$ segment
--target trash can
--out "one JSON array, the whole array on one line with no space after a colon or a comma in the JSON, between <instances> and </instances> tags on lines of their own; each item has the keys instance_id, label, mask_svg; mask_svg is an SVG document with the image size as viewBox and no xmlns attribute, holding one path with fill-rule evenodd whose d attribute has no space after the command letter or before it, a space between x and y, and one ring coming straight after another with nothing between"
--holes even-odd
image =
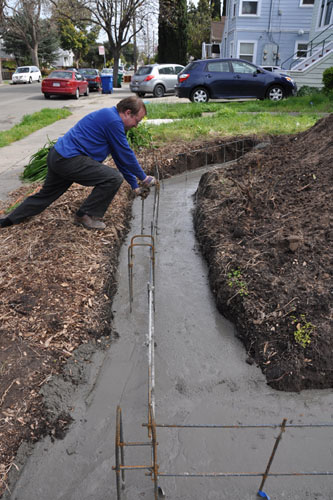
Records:
<instances>
[{"instance_id":1,"label":"trash can","mask_svg":"<svg viewBox=\"0 0 333 500\"><path fill-rule=\"evenodd\" d=\"M108 94L112 93L113 89L113 76L111 75L101 75L102 87L102 93L104 94Z\"/></svg>"},{"instance_id":2,"label":"trash can","mask_svg":"<svg viewBox=\"0 0 333 500\"><path fill-rule=\"evenodd\" d=\"M123 75L122 73L118 73L117 83L117 87L120 88L121 88L121 84L123 79Z\"/></svg>"}]
</instances>

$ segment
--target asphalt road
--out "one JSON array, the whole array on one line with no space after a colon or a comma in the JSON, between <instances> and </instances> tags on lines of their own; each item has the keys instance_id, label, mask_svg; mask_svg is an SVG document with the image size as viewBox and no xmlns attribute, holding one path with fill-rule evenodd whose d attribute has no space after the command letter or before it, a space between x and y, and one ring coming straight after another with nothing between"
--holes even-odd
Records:
<instances>
[{"instance_id":1,"label":"asphalt road","mask_svg":"<svg viewBox=\"0 0 333 500\"><path fill-rule=\"evenodd\" d=\"M7 85L9 84L0 85L0 131L8 130L21 121L24 115L33 113L41 110L45 108L60 108L67 107L71 109L83 104L84 102L88 104L98 94L92 91L89 97L81 96L78 101L70 97L54 96L50 99L46 101L41 91L41 83L34 83L30 85L29 84ZM114 89L114 93L119 93L120 99L131 94L127 86L120 89Z\"/></svg>"}]
</instances>

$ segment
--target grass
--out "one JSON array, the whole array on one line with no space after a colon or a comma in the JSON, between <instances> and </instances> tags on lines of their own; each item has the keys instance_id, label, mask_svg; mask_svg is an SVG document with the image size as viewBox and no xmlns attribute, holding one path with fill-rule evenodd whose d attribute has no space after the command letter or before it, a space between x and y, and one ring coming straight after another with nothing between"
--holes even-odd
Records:
<instances>
[{"instance_id":1,"label":"grass","mask_svg":"<svg viewBox=\"0 0 333 500\"><path fill-rule=\"evenodd\" d=\"M264 111L277 113L282 112L312 113L333 112L333 99L331 99L323 93L318 93L302 97L291 97L278 102L254 100L241 102L233 101L224 102L192 103L178 103L146 104L149 119L166 118L190 118L199 117L206 113L218 113L222 110L228 109L239 112L262 112Z\"/></svg>"},{"instance_id":2,"label":"grass","mask_svg":"<svg viewBox=\"0 0 333 500\"><path fill-rule=\"evenodd\" d=\"M20 123L8 130L0 132L0 147L8 146L10 144L23 138L40 129L53 123L58 120L65 118L71 115L70 111L64 108L60 109L52 109L46 108L42 110L29 115L25 115Z\"/></svg>"},{"instance_id":3,"label":"grass","mask_svg":"<svg viewBox=\"0 0 333 500\"><path fill-rule=\"evenodd\" d=\"M208 139L218 136L253 135L261 135L270 134L274 135L298 133L307 129L314 125L323 112L333 112L333 101L323 94L319 93L302 97L293 97L277 102L266 101L228 102L211 102L203 104L185 103L147 104L148 118L177 118L182 120L156 126L149 126L149 130L156 145L179 140L189 141L201 138Z\"/></svg>"}]
</instances>

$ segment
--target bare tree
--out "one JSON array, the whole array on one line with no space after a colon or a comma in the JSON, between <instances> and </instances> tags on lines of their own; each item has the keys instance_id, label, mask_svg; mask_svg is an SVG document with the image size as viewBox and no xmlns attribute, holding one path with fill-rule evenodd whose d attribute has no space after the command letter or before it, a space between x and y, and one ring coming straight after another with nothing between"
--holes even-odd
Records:
<instances>
[{"instance_id":1,"label":"bare tree","mask_svg":"<svg viewBox=\"0 0 333 500\"><path fill-rule=\"evenodd\" d=\"M2 0L3 6L3 25L5 30L10 30L12 34L25 43L30 53L32 62L34 65L39 66L38 52L38 48L40 40L40 35L42 31L40 28L40 23L42 11L42 0L18 0L14 2L10 2L9 0Z\"/></svg>"},{"instance_id":2,"label":"bare tree","mask_svg":"<svg viewBox=\"0 0 333 500\"><path fill-rule=\"evenodd\" d=\"M147 5L154 4L155 0L81 0L79 10L76 0L74 0L76 9L75 15L80 17L82 21L88 20L102 28L107 35L109 48L114 60L114 71L113 75L115 83L117 81L119 60L123 48L129 43L133 42L137 33L143 29L145 19L147 15ZM58 0L49 0L57 7ZM89 18L86 16L89 11ZM72 1L68 0L69 4Z\"/></svg>"}]
</instances>

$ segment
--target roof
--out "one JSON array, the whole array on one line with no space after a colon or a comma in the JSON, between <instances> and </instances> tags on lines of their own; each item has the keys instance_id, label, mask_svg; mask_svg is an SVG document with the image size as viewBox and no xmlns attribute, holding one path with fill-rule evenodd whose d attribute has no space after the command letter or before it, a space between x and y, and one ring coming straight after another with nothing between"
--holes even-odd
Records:
<instances>
[{"instance_id":1,"label":"roof","mask_svg":"<svg viewBox=\"0 0 333 500\"><path fill-rule=\"evenodd\" d=\"M211 42L216 42L220 43L222 41L222 37L224 29L225 21L225 16L223 16L220 21L212 21L211 24L211 32L210 36Z\"/></svg>"}]
</instances>

